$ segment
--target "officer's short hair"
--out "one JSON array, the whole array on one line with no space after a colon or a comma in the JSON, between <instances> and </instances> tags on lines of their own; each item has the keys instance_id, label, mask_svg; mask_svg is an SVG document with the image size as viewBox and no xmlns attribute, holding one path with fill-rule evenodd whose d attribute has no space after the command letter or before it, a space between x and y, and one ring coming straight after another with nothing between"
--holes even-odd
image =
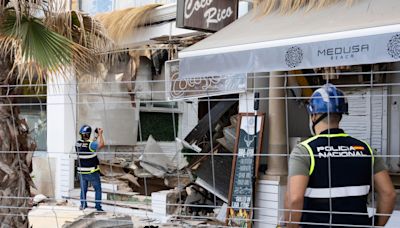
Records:
<instances>
[{"instance_id":1,"label":"officer's short hair","mask_svg":"<svg viewBox=\"0 0 400 228\"><path fill-rule=\"evenodd\" d=\"M322 120L322 122L326 123L327 124L337 123L341 121L342 117L342 114L338 113L329 113L327 117Z\"/></svg>"}]
</instances>

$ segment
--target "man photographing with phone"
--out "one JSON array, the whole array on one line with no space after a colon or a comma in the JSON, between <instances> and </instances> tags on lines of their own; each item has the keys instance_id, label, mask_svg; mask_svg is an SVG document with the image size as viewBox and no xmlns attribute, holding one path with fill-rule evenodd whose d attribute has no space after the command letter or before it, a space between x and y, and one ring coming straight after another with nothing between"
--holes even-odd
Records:
<instances>
[{"instance_id":1,"label":"man photographing with phone","mask_svg":"<svg viewBox=\"0 0 400 228\"><path fill-rule=\"evenodd\" d=\"M78 165L77 170L80 177L80 183L81 189L80 200L81 204L80 209L83 210L87 207L87 202L86 198L89 182L91 183L94 188L95 192L95 207L97 211L103 211L101 204L101 192L102 194L100 176L99 160L97 156L97 151L104 147L103 128L96 128L95 131L96 135L94 140L90 140L92 129L89 125L83 125L79 132L81 139L78 140L76 144L76 149L78 157Z\"/></svg>"}]
</instances>

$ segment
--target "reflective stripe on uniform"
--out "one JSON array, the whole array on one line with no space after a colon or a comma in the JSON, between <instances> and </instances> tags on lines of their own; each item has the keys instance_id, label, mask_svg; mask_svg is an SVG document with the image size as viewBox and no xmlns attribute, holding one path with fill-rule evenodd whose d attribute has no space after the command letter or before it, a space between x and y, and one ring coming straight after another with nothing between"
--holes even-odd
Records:
<instances>
[{"instance_id":1,"label":"reflective stripe on uniform","mask_svg":"<svg viewBox=\"0 0 400 228\"><path fill-rule=\"evenodd\" d=\"M367 146L371 154L372 159L372 163L373 165L375 160L373 151L369 144L364 141L363 141Z\"/></svg>"},{"instance_id":2,"label":"reflective stripe on uniform","mask_svg":"<svg viewBox=\"0 0 400 228\"><path fill-rule=\"evenodd\" d=\"M88 159L93 158L97 156L97 154L93 153L95 154L83 155L80 154L77 156L81 159Z\"/></svg>"},{"instance_id":3,"label":"reflective stripe on uniform","mask_svg":"<svg viewBox=\"0 0 400 228\"><path fill-rule=\"evenodd\" d=\"M345 137L349 136L348 134L344 133L341 133L337 134L322 134L316 136L318 137Z\"/></svg>"},{"instance_id":4,"label":"reflective stripe on uniform","mask_svg":"<svg viewBox=\"0 0 400 228\"><path fill-rule=\"evenodd\" d=\"M96 167L77 167L77 170L80 171L90 171L94 169L96 169Z\"/></svg>"},{"instance_id":5,"label":"reflective stripe on uniform","mask_svg":"<svg viewBox=\"0 0 400 228\"><path fill-rule=\"evenodd\" d=\"M315 167L315 160L312 148L310 147L308 143L312 141L317 138L319 137L317 136L313 136L315 137L312 137L300 143L302 145L306 148L310 156L311 164L310 163L309 175L311 175L312 174Z\"/></svg>"},{"instance_id":6,"label":"reflective stripe on uniform","mask_svg":"<svg viewBox=\"0 0 400 228\"><path fill-rule=\"evenodd\" d=\"M89 146L88 147L91 152L96 152L96 150L92 150L91 147L91 143L92 145L93 141L89 141Z\"/></svg>"},{"instance_id":7,"label":"reflective stripe on uniform","mask_svg":"<svg viewBox=\"0 0 400 228\"><path fill-rule=\"evenodd\" d=\"M89 169L85 167L78 167L76 168L79 170L77 170L79 174L90 174L100 170L100 169L99 167L95 168L96 167L91 167L89 168L93 170L82 170L82 168L85 169ZM81 170L79 169L81 168Z\"/></svg>"},{"instance_id":8,"label":"reflective stripe on uniform","mask_svg":"<svg viewBox=\"0 0 400 228\"><path fill-rule=\"evenodd\" d=\"M343 187L321 188L307 188L305 193L305 197L314 198L335 198L344 197L359 196L363 196L368 194L370 189L370 185L364 185L362 186L353 186Z\"/></svg>"}]
</instances>

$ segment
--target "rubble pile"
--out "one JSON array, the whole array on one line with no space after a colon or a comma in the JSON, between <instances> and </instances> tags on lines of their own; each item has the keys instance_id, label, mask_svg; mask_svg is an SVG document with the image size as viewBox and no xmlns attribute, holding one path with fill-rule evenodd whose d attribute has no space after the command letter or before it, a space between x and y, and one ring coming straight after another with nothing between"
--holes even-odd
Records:
<instances>
[{"instance_id":1,"label":"rubble pile","mask_svg":"<svg viewBox=\"0 0 400 228\"><path fill-rule=\"evenodd\" d=\"M195 216L206 218L203 222L212 221L218 224L224 223L228 200L232 161L232 156L225 155L233 152L235 143L237 118L237 102L233 101L215 103L209 114L203 117L195 128L189 133L185 139L176 139L176 151L166 150L150 135L144 147L139 154L130 161L123 158L116 158L112 160L101 162L102 184L104 191L108 193L107 200L116 200L124 205L130 202L136 202L130 205L131 208L142 208L137 203L147 204L154 215L165 218L165 221L173 221L177 219L182 219L186 220ZM211 117L211 124L208 122ZM225 154L224 156L218 154Z\"/></svg>"},{"instance_id":2,"label":"rubble pile","mask_svg":"<svg viewBox=\"0 0 400 228\"><path fill-rule=\"evenodd\" d=\"M224 224L225 220L228 202L232 164L232 156L225 156L234 151L237 119L237 101L216 103L210 111L211 117L207 114L201 119L196 127L183 139L176 139L175 149L166 149L150 135L145 145L135 149L138 153L130 158L122 156L107 160L101 160L100 167L103 197L102 202L107 212L107 205L114 210L116 207L136 211L142 211L152 214L151 218L162 224L184 221L189 226L195 224ZM89 187L88 198L89 203L94 197L94 190ZM76 194L70 199L79 202L79 189L75 189ZM38 196L36 204L44 200L44 196Z\"/></svg>"}]
</instances>

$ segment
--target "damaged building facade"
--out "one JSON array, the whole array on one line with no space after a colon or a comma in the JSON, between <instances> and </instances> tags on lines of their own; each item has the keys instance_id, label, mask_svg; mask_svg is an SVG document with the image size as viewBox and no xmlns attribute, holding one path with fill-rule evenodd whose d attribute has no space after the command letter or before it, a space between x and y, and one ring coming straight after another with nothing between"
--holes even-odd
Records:
<instances>
[{"instance_id":1,"label":"damaged building facade","mask_svg":"<svg viewBox=\"0 0 400 228\"><path fill-rule=\"evenodd\" d=\"M47 83L47 147L48 155L34 158L35 182L42 193L56 199L66 199L76 203L79 199L79 183L75 170L75 144L79 127L83 124L104 128L106 147L100 153L104 205L106 210L111 209L137 216L152 216L162 222L200 217L202 223L225 224L232 201L233 168L242 113L258 113L264 116L262 127L263 137L259 139L260 150L257 183L253 189L252 210L255 227L276 227L283 215L287 175L287 159L292 147L310 135L308 117L305 106L314 89L329 81L342 89L348 97L350 115L344 117L341 127L348 133L369 142L374 149L383 155L394 180L398 180L399 162L399 81L398 76L399 64L395 58L380 60L356 61L354 55L362 53L365 47L354 53L347 53L346 46L340 54L323 42L323 49L317 51L317 57L324 56L331 62L320 65L308 65L306 47L309 43L336 40L347 31L346 37L368 37L369 32L363 33L373 20L374 26L383 28L381 34L399 32L399 21L393 15L399 5L393 0L384 0L388 4L371 3L376 12L365 13L365 1L348 8L339 4L320 9L326 16L339 11L346 11L344 18L328 26L312 32L308 31L319 27L320 12L299 12L287 15L272 13L254 21L255 13L249 1L238 1L238 19L227 27L199 29L194 25L179 20L179 4L156 5L158 1L143 1L129 5L132 9L118 10L129 6L119 1L99 10L83 0L75 5L93 14L108 27L124 14L143 18L134 22L134 29L119 32L120 36L112 38L118 43L116 61L109 66L98 64L96 73ZM343 29L346 20L354 22ZM267 56L268 51L277 52L274 56ZM383 11L387 16L380 20ZM308 24L308 29L302 28L303 24ZM259 108L253 107L258 100Z\"/></svg>"}]
</instances>

